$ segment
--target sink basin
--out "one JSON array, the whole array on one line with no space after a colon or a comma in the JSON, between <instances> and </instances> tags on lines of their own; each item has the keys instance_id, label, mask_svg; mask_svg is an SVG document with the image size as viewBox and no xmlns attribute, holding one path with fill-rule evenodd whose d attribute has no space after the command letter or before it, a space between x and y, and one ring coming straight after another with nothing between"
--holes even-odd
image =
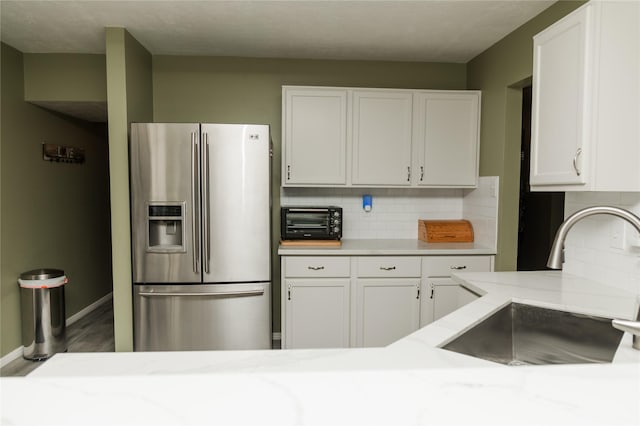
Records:
<instances>
[{"instance_id":1,"label":"sink basin","mask_svg":"<svg viewBox=\"0 0 640 426\"><path fill-rule=\"evenodd\" d=\"M578 364L583 363L604 363L611 362L624 333L612 327L609 319L537 307L523 304L511 303L442 347L444 349L508 365Z\"/></svg>"}]
</instances>

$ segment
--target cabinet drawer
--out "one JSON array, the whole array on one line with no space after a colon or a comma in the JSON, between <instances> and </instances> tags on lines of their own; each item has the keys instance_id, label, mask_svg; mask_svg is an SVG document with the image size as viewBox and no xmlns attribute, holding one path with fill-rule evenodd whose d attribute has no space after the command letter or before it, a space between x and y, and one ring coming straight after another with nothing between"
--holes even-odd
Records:
<instances>
[{"instance_id":1,"label":"cabinet drawer","mask_svg":"<svg viewBox=\"0 0 640 426\"><path fill-rule=\"evenodd\" d=\"M419 277L421 268L419 257L385 257L376 256L372 257L357 257L358 277Z\"/></svg>"},{"instance_id":2,"label":"cabinet drawer","mask_svg":"<svg viewBox=\"0 0 640 426\"><path fill-rule=\"evenodd\" d=\"M491 256L430 256L423 258L423 266L424 276L431 277L448 277L454 272L487 272L491 271Z\"/></svg>"},{"instance_id":3,"label":"cabinet drawer","mask_svg":"<svg viewBox=\"0 0 640 426\"><path fill-rule=\"evenodd\" d=\"M350 257L323 257L317 256L309 257L288 256L284 258L285 277L350 277Z\"/></svg>"}]
</instances>

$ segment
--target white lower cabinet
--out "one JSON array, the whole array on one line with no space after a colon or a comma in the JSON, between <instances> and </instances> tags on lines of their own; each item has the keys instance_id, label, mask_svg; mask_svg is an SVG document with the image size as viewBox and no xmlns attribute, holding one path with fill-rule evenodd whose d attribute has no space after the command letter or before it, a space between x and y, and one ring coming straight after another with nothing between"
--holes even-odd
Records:
<instances>
[{"instance_id":1,"label":"white lower cabinet","mask_svg":"<svg viewBox=\"0 0 640 426\"><path fill-rule=\"evenodd\" d=\"M287 312L286 319L286 333L284 337L284 348L332 348L349 347L350 309L350 279L289 279L285 281L286 299L284 308Z\"/></svg>"},{"instance_id":2,"label":"white lower cabinet","mask_svg":"<svg viewBox=\"0 0 640 426\"><path fill-rule=\"evenodd\" d=\"M423 296L421 302L420 328L454 311L476 299L480 296L455 282L450 277L453 272L489 272L493 270L493 256L433 256L422 258L422 275L421 292Z\"/></svg>"},{"instance_id":3,"label":"white lower cabinet","mask_svg":"<svg viewBox=\"0 0 640 426\"><path fill-rule=\"evenodd\" d=\"M283 348L289 349L316 348L337 348L350 346L350 307L351 301L350 258L345 256L282 256L282 340Z\"/></svg>"},{"instance_id":4,"label":"white lower cabinet","mask_svg":"<svg viewBox=\"0 0 640 426\"><path fill-rule=\"evenodd\" d=\"M493 256L282 256L282 336L283 348L379 347L388 345L477 298L476 294L455 283L450 277L452 271L493 271Z\"/></svg>"},{"instance_id":5,"label":"white lower cabinet","mask_svg":"<svg viewBox=\"0 0 640 426\"><path fill-rule=\"evenodd\" d=\"M452 280L448 278L432 278L423 281L421 287L421 292L423 296L421 300L421 307L420 328L432 322L439 319L480 297L475 293L456 283Z\"/></svg>"},{"instance_id":6,"label":"white lower cabinet","mask_svg":"<svg viewBox=\"0 0 640 426\"><path fill-rule=\"evenodd\" d=\"M388 345L418 329L419 325L420 305L419 301L421 266L421 258L416 256L363 256L354 258L356 292L355 293L355 342L357 347L379 347Z\"/></svg>"},{"instance_id":7,"label":"white lower cabinet","mask_svg":"<svg viewBox=\"0 0 640 426\"><path fill-rule=\"evenodd\" d=\"M419 325L420 305L419 295L420 285L420 279L357 279L356 284L356 347L382 347L394 342L418 329Z\"/></svg>"}]
</instances>

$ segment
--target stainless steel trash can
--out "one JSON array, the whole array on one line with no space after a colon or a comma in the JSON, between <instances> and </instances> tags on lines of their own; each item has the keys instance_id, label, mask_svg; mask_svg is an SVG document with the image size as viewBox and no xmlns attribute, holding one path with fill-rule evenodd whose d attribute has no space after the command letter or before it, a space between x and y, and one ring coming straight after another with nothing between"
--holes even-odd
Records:
<instances>
[{"instance_id":1,"label":"stainless steel trash can","mask_svg":"<svg viewBox=\"0 0 640 426\"><path fill-rule=\"evenodd\" d=\"M66 324L64 286L68 281L62 270L52 269L37 269L22 273L18 281L21 292L22 329L23 357L30 360L41 360L46 359L58 352L63 352L67 350L66 333Z\"/></svg>"}]
</instances>

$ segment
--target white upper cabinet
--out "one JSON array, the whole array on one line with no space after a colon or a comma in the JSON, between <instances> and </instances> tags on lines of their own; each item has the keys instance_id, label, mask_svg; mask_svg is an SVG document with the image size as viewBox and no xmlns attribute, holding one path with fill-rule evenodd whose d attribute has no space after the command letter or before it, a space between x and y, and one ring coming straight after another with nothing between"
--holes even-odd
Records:
<instances>
[{"instance_id":1,"label":"white upper cabinet","mask_svg":"<svg viewBox=\"0 0 640 426\"><path fill-rule=\"evenodd\" d=\"M466 92L418 92L414 94L414 138L415 147L414 180L418 186L432 186L477 187L479 152L480 92L468 91Z\"/></svg>"},{"instance_id":2,"label":"white upper cabinet","mask_svg":"<svg viewBox=\"0 0 640 426\"><path fill-rule=\"evenodd\" d=\"M533 101L532 118L531 190L551 191L640 191L640 111L640 2L606 2L590 2L565 17L534 37Z\"/></svg>"},{"instance_id":3,"label":"white upper cabinet","mask_svg":"<svg viewBox=\"0 0 640 426\"><path fill-rule=\"evenodd\" d=\"M283 162L282 179L283 185L293 184L312 185L334 185L338 186L346 184L347 101L347 90L315 88L311 90L306 89L284 88L283 93Z\"/></svg>"},{"instance_id":4,"label":"white upper cabinet","mask_svg":"<svg viewBox=\"0 0 640 426\"><path fill-rule=\"evenodd\" d=\"M411 184L411 152L412 130L412 93L404 91L371 90L353 90L353 155L352 184L357 185L402 185L407 186Z\"/></svg>"},{"instance_id":5,"label":"white upper cabinet","mask_svg":"<svg viewBox=\"0 0 640 426\"><path fill-rule=\"evenodd\" d=\"M476 187L478 174L480 91L452 91L395 89L283 86L283 113L282 186L367 187Z\"/></svg>"}]
</instances>

